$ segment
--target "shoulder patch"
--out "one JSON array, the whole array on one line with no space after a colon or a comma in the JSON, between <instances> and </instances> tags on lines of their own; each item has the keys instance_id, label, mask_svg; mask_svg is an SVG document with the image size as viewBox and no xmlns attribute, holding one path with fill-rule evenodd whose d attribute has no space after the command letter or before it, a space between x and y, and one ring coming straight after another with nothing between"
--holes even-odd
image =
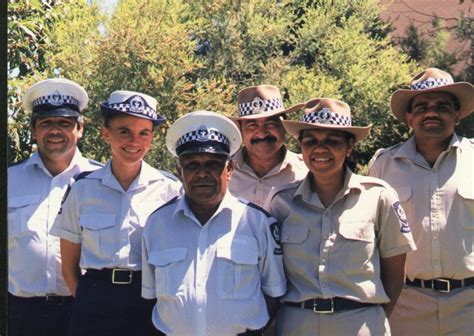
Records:
<instances>
[{"instance_id":1,"label":"shoulder patch","mask_svg":"<svg viewBox=\"0 0 474 336\"><path fill-rule=\"evenodd\" d=\"M150 213L150 216L161 209L174 203L179 199L179 196L175 196L175 197L171 199L156 209Z\"/></svg>"},{"instance_id":2,"label":"shoulder patch","mask_svg":"<svg viewBox=\"0 0 474 336\"><path fill-rule=\"evenodd\" d=\"M84 171L78 174L73 177L75 181L77 181L83 179L87 176L93 172L94 171Z\"/></svg>"},{"instance_id":3,"label":"shoulder patch","mask_svg":"<svg viewBox=\"0 0 474 336\"><path fill-rule=\"evenodd\" d=\"M398 218L399 222L401 226L400 232L405 233L409 233L411 232L410 228L408 224L408 220L405 212L400 202L398 201L397 201L392 204L392 206Z\"/></svg>"},{"instance_id":4,"label":"shoulder patch","mask_svg":"<svg viewBox=\"0 0 474 336\"><path fill-rule=\"evenodd\" d=\"M269 218L273 216L267 211L261 207L251 202L247 202L246 205L250 207L258 210L265 214L267 218Z\"/></svg>"},{"instance_id":5,"label":"shoulder patch","mask_svg":"<svg viewBox=\"0 0 474 336\"><path fill-rule=\"evenodd\" d=\"M270 228L271 234L277 246L275 247L273 252L275 256L276 255L282 255L281 242L281 223L277 221L270 225Z\"/></svg>"}]
</instances>

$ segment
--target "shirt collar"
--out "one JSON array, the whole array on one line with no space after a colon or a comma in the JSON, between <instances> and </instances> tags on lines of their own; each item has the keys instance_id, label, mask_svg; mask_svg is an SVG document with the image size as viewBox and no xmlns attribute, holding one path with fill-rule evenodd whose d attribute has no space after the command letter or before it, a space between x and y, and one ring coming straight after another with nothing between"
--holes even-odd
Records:
<instances>
[{"instance_id":1,"label":"shirt collar","mask_svg":"<svg viewBox=\"0 0 474 336\"><path fill-rule=\"evenodd\" d=\"M322 204L317 193L312 191L311 186L311 176L312 176L309 172L306 177L301 181L294 194L293 198L299 197L305 202L311 204L316 204L322 207ZM362 190L361 179L360 175L354 174L346 165L345 169L343 186L336 196L335 201L340 198L348 194L352 190Z\"/></svg>"},{"instance_id":2,"label":"shirt collar","mask_svg":"<svg viewBox=\"0 0 474 336\"><path fill-rule=\"evenodd\" d=\"M197 224L201 225L197 219L192 211L189 207L184 193L179 199L178 203L173 213L173 217L177 215L178 213L182 212L186 216L194 220ZM226 209L232 210L232 200L235 199L227 189L225 196L219 205L216 211L211 217L209 221L213 218L217 216Z\"/></svg>"},{"instance_id":3,"label":"shirt collar","mask_svg":"<svg viewBox=\"0 0 474 336\"><path fill-rule=\"evenodd\" d=\"M414 135L405 142L400 146L394 154L394 158L406 158L414 161L418 153L416 147L416 140ZM460 140L456 133L454 132L446 151L450 151L452 148L456 148L460 147Z\"/></svg>"},{"instance_id":4,"label":"shirt collar","mask_svg":"<svg viewBox=\"0 0 474 336\"><path fill-rule=\"evenodd\" d=\"M82 154L76 146L75 152L71 161L68 167L62 172L57 175L79 168L85 168L88 164L88 160L82 156ZM48 174L51 175L50 173L44 164L39 153L39 151L35 151L27 161L24 167L36 165Z\"/></svg>"}]
</instances>

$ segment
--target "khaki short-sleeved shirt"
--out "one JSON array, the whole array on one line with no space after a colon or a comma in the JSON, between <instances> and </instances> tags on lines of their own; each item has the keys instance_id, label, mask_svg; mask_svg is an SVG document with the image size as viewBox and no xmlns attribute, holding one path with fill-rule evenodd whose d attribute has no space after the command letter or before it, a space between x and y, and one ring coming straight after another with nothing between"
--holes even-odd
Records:
<instances>
[{"instance_id":1,"label":"khaki short-sleeved shirt","mask_svg":"<svg viewBox=\"0 0 474 336\"><path fill-rule=\"evenodd\" d=\"M229 191L235 196L244 198L260 206L264 205L266 199L269 195L276 187L290 183L304 178L308 172L308 170L301 156L285 148L285 155L283 161L268 172L265 176L261 177L257 176L253 169L245 162L242 149L235 154L233 158L234 162L234 168L229 185Z\"/></svg>"},{"instance_id":2,"label":"khaki short-sleeved shirt","mask_svg":"<svg viewBox=\"0 0 474 336\"><path fill-rule=\"evenodd\" d=\"M417 150L414 136L404 143L388 149L379 150L369 164L369 174L384 179L397 191L411 227L418 250L408 253L406 264L407 277L412 280L416 278L423 279L443 278L462 279L474 276L474 141L460 137L454 134L449 146L438 158L432 168Z\"/></svg>"},{"instance_id":3,"label":"khaki short-sleeved shirt","mask_svg":"<svg viewBox=\"0 0 474 336\"><path fill-rule=\"evenodd\" d=\"M157 170L143 161L139 175L125 192L113 174L110 160L104 168L98 170L76 181L72 186L53 225L52 234L81 245L80 267L84 269L123 268L134 270L141 270L141 240L143 228L149 215L160 206L179 194L181 184L169 173Z\"/></svg>"},{"instance_id":4,"label":"khaki short-sleeved shirt","mask_svg":"<svg viewBox=\"0 0 474 336\"><path fill-rule=\"evenodd\" d=\"M155 326L167 335L186 335L209 336L235 335L248 329L255 330L263 327L269 319L264 296L279 297L285 293L286 285L278 233L279 224L270 214L252 204L242 201L227 193L215 213L205 225L201 225L187 205L185 198L177 198L160 208L149 217L143 235L143 253L142 296L149 299L157 298L157 303L153 311L152 319Z\"/></svg>"},{"instance_id":5,"label":"khaki short-sleeved shirt","mask_svg":"<svg viewBox=\"0 0 474 336\"><path fill-rule=\"evenodd\" d=\"M101 168L101 164L83 157L77 149L70 164L64 171L53 177L44 165L38 152L34 153L30 158L8 168L8 270L9 292L16 296L25 297L44 296L48 294L66 295L71 295L62 276L59 238L50 235L50 231L60 207L63 196L67 189L69 184L74 181L74 176L84 171L91 171Z\"/></svg>"},{"instance_id":6,"label":"khaki short-sleeved shirt","mask_svg":"<svg viewBox=\"0 0 474 336\"><path fill-rule=\"evenodd\" d=\"M281 223L281 239L285 271L288 281L288 290L282 301L299 302L314 298L324 298L341 297L369 303L384 303L389 301L382 284L380 273L380 259L403 254L414 249L410 230L400 209L400 204L393 189L384 182L378 179L356 175L346 168L344 184L333 203L327 209L323 206L317 194L311 191L309 176L302 181L283 187L270 198L266 207Z\"/></svg>"}]
</instances>

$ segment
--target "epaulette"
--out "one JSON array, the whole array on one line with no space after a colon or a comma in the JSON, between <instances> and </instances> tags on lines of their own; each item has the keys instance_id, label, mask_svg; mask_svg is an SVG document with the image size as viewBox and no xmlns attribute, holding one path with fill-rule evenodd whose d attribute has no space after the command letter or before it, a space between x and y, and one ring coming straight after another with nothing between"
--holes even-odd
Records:
<instances>
[{"instance_id":1,"label":"epaulette","mask_svg":"<svg viewBox=\"0 0 474 336\"><path fill-rule=\"evenodd\" d=\"M14 162L8 165L8 168L19 165L23 163L29 159L30 158L26 158L19 161L15 162Z\"/></svg>"},{"instance_id":2,"label":"epaulette","mask_svg":"<svg viewBox=\"0 0 474 336\"><path fill-rule=\"evenodd\" d=\"M97 161L92 159L88 159L88 162L93 165L101 167L105 167L103 166L105 165Z\"/></svg>"},{"instance_id":3,"label":"epaulette","mask_svg":"<svg viewBox=\"0 0 474 336\"><path fill-rule=\"evenodd\" d=\"M93 172L94 171L84 171L74 176L73 179L76 181L83 179L87 176Z\"/></svg>"},{"instance_id":4,"label":"epaulette","mask_svg":"<svg viewBox=\"0 0 474 336\"><path fill-rule=\"evenodd\" d=\"M248 206L257 210L265 214L267 218L273 217L272 216L272 215L264 209L256 204L253 203L248 201L239 199L239 201L240 201Z\"/></svg>"},{"instance_id":5,"label":"epaulette","mask_svg":"<svg viewBox=\"0 0 474 336\"><path fill-rule=\"evenodd\" d=\"M299 180L288 183L280 185L275 187L272 191L271 194L272 196L280 192L297 187L301 182L303 180Z\"/></svg>"},{"instance_id":6,"label":"epaulette","mask_svg":"<svg viewBox=\"0 0 474 336\"><path fill-rule=\"evenodd\" d=\"M177 177L170 173L166 171L162 170L158 170L162 175L176 182L180 181L179 180Z\"/></svg>"},{"instance_id":7,"label":"epaulette","mask_svg":"<svg viewBox=\"0 0 474 336\"><path fill-rule=\"evenodd\" d=\"M376 151L370 160L368 164L369 168L377 158L383 154L393 150L403 145L403 142L401 142L399 143L387 148L381 148Z\"/></svg>"},{"instance_id":8,"label":"epaulette","mask_svg":"<svg viewBox=\"0 0 474 336\"><path fill-rule=\"evenodd\" d=\"M151 217L151 215L165 207L170 205L176 202L179 198L179 196L175 196L175 197L171 199L153 211L150 215Z\"/></svg>"},{"instance_id":9,"label":"epaulette","mask_svg":"<svg viewBox=\"0 0 474 336\"><path fill-rule=\"evenodd\" d=\"M389 184L385 181L379 178L374 177L370 176L363 176L363 179L358 183L362 184L366 184L377 185L382 186L387 188L391 188Z\"/></svg>"}]
</instances>

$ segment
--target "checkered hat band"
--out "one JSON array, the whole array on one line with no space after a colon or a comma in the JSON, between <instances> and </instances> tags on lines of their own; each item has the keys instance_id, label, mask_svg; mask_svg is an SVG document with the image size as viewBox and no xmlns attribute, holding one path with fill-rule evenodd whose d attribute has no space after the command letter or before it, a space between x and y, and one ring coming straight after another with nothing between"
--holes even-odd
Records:
<instances>
[{"instance_id":1,"label":"checkered hat band","mask_svg":"<svg viewBox=\"0 0 474 336\"><path fill-rule=\"evenodd\" d=\"M266 112L270 112L274 110L281 109L283 108L283 101L279 98L272 98L274 99L261 100L262 106L260 107L255 107L254 102L243 103L238 105L239 116L245 116L254 114L258 114Z\"/></svg>"},{"instance_id":2,"label":"checkered hat band","mask_svg":"<svg viewBox=\"0 0 474 336\"><path fill-rule=\"evenodd\" d=\"M66 105L66 104L79 106L79 104L78 100L71 96L63 95L59 95L60 99L58 99L58 95L46 95L48 96L43 96L36 99L32 102L32 106L34 107L47 104L60 106L61 105Z\"/></svg>"},{"instance_id":3,"label":"checkered hat band","mask_svg":"<svg viewBox=\"0 0 474 336\"><path fill-rule=\"evenodd\" d=\"M157 118L157 115L155 111L156 110L154 110L148 106L143 106L142 108L138 109L131 106L130 104L126 103L118 103L116 104L108 104L107 107L108 107L115 110L123 112L139 114L145 115L149 117L154 120L158 119Z\"/></svg>"},{"instance_id":4,"label":"checkered hat band","mask_svg":"<svg viewBox=\"0 0 474 336\"><path fill-rule=\"evenodd\" d=\"M414 90L422 90L434 88L443 86L451 84L453 84L453 81L448 79L442 78L431 78L431 77L427 79L427 80L419 82L415 84L411 85L411 89Z\"/></svg>"},{"instance_id":5,"label":"checkered hat band","mask_svg":"<svg viewBox=\"0 0 474 336\"><path fill-rule=\"evenodd\" d=\"M352 125L351 121L351 117L341 115L337 113L331 112L325 109L323 110L306 114L304 114L301 120L306 123L319 124L327 124L343 126L350 126Z\"/></svg>"},{"instance_id":6,"label":"checkered hat band","mask_svg":"<svg viewBox=\"0 0 474 336\"><path fill-rule=\"evenodd\" d=\"M207 130L207 134L203 135L197 130L195 131L189 132L182 136L177 142L176 147L178 147L189 142L193 142L197 141L202 142L211 141L215 141L227 145L225 146L230 146L230 143L226 136L221 133L214 130Z\"/></svg>"}]
</instances>

